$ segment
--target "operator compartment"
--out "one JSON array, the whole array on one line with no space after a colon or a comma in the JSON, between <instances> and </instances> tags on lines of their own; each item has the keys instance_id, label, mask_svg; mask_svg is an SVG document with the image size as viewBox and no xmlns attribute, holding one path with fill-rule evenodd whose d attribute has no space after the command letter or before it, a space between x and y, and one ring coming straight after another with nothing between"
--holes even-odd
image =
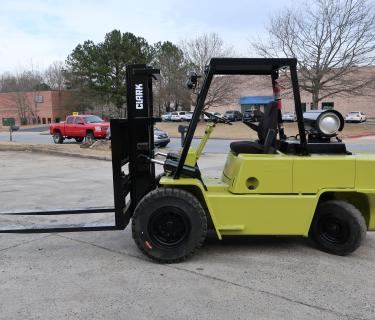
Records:
<instances>
[{"instance_id":1,"label":"operator compartment","mask_svg":"<svg viewBox=\"0 0 375 320\"><path fill-rule=\"evenodd\" d=\"M292 193L293 189L293 173L293 157L288 156L281 154L235 154L232 152L228 154L222 177L222 181L228 184L228 191L237 194L269 194Z\"/></svg>"}]
</instances>

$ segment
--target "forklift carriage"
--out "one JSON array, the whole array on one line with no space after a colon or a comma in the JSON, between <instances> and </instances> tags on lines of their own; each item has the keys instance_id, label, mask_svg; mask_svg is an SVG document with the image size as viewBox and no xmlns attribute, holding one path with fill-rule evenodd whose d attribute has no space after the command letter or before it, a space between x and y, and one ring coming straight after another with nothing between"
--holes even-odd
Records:
<instances>
[{"instance_id":1,"label":"forklift carriage","mask_svg":"<svg viewBox=\"0 0 375 320\"><path fill-rule=\"evenodd\" d=\"M223 236L272 235L311 237L320 249L337 255L346 255L358 248L365 236L367 230L375 230L375 154L350 154L336 134L344 128L341 113L332 110L303 114L301 105L297 74L297 59L212 58L208 66L200 90L197 84L198 75L192 72L188 86L198 91L196 106L186 134L183 146L179 153L155 153L153 137L153 126L158 119L153 117L152 82L159 70L143 65L131 65L127 67L127 119L111 119L114 208L102 208L40 212L16 212L3 214L41 215L115 212L115 225L89 226L85 224L72 227L58 227L31 229L1 229L0 233L60 232L82 231L119 230L126 228L131 219L133 238L141 251L156 261L168 263L181 261L191 256L204 242L208 229L212 228L220 240ZM258 124L244 123L257 132L259 139L255 141L232 141L221 178L207 178L202 175L198 165L198 160L217 122L232 124L224 118L205 113L211 119L197 149L191 147L193 136L204 108L204 102L214 75L269 75L276 100L265 108L263 117ZM291 80L298 126L298 136L287 137L284 132L277 88L279 71L286 68ZM164 173L155 177L155 163L163 166ZM158 155L166 159L154 159Z\"/></svg>"}]
</instances>

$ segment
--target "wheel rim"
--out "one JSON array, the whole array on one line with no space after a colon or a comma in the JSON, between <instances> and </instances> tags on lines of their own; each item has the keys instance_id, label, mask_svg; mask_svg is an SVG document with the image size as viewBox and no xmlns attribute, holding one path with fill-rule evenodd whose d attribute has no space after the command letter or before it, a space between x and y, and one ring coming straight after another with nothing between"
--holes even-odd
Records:
<instances>
[{"instance_id":1,"label":"wheel rim","mask_svg":"<svg viewBox=\"0 0 375 320\"><path fill-rule=\"evenodd\" d=\"M321 218L319 222L319 234L322 239L332 244L342 244L346 243L349 238L350 234L350 228L349 224L332 215L328 215Z\"/></svg>"},{"instance_id":2,"label":"wheel rim","mask_svg":"<svg viewBox=\"0 0 375 320\"><path fill-rule=\"evenodd\" d=\"M92 144L93 142L93 137L91 135L88 135L87 137L86 135L86 139L87 143Z\"/></svg>"},{"instance_id":3,"label":"wheel rim","mask_svg":"<svg viewBox=\"0 0 375 320\"><path fill-rule=\"evenodd\" d=\"M150 236L154 243L164 247L173 247L177 246L185 240L190 232L191 227L186 215L181 209L174 207L165 207L159 209L152 214L148 227L148 231Z\"/></svg>"},{"instance_id":4,"label":"wheel rim","mask_svg":"<svg viewBox=\"0 0 375 320\"><path fill-rule=\"evenodd\" d=\"M60 136L57 134L56 133L53 137L55 143L59 142Z\"/></svg>"}]
</instances>

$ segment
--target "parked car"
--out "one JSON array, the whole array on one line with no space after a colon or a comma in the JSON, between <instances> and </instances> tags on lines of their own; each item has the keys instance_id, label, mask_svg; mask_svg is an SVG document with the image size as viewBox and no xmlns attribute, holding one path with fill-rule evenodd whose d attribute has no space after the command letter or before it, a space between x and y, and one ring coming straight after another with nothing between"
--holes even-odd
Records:
<instances>
[{"instance_id":1,"label":"parked car","mask_svg":"<svg viewBox=\"0 0 375 320\"><path fill-rule=\"evenodd\" d=\"M167 112L161 115L162 122L163 121L171 121L171 114L173 113L169 112Z\"/></svg>"},{"instance_id":2,"label":"parked car","mask_svg":"<svg viewBox=\"0 0 375 320\"><path fill-rule=\"evenodd\" d=\"M348 114L347 114L345 118L345 122L365 122L367 120L367 116L363 113L358 111L353 111Z\"/></svg>"},{"instance_id":3,"label":"parked car","mask_svg":"<svg viewBox=\"0 0 375 320\"><path fill-rule=\"evenodd\" d=\"M164 147L168 145L170 141L170 138L166 132L155 127L154 128L154 145L158 147ZM109 126L106 133L106 139L111 140L111 131Z\"/></svg>"},{"instance_id":4,"label":"parked car","mask_svg":"<svg viewBox=\"0 0 375 320\"><path fill-rule=\"evenodd\" d=\"M259 122L263 115L262 111L258 110L259 109L255 109L253 110L248 110L244 111L242 121L243 119L243 122L249 121L250 122Z\"/></svg>"},{"instance_id":5,"label":"parked car","mask_svg":"<svg viewBox=\"0 0 375 320\"><path fill-rule=\"evenodd\" d=\"M293 122L297 121L297 118L295 113L293 112L286 112L282 114L282 121L287 122Z\"/></svg>"},{"instance_id":6,"label":"parked car","mask_svg":"<svg viewBox=\"0 0 375 320\"><path fill-rule=\"evenodd\" d=\"M171 121L183 121L183 116L185 116L186 112L184 111L176 111L171 113Z\"/></svg>"},{"instance_id":7,"label":"parked car","mask_svg":"<svg viewBox=\"0 0 375 320\"><path fill-rule=\"evenodd\" d=\"M168 132L166 132L155 127L154 130L154 142L155 146L160 147L164 147L168 145L170 141L170 139L167 133Z\"/></svg>"},{"instance_id":8,"label":"parked car","mask_svg":"<svg viewBox=\"0 0 375 320\"><path fill-rule=\"evenodd\" d=\"M223 117L222 114L221 114L218 112L207 112L219 117ZM208 116L204 114L204 121L208 121L209 119L209 117Z\"/></svg>"},{"instance_id":9,"label":"parked car","mask_svg":"<svg viewBox=\"0 0 375 320\"><path fill-rule=\"evenodd\" d=\"M240 112L236 110L229 110L224 113L224 118L228 119L230 121L238 121L242 120L242 116L241 112Z\"/></svg>"},{"instance_id":10,"label":"parked car","mask_svg":"<svg viewBox=\"0 0 375 320\"><path fill-rule=\"evenodd\" d=\"M181 117L184 121L190 121L192 119L193 113L194 112L186 112L184 116L183 114Z\"/></svg>"},{"instance_id":11,"label":"parked car","mask_svg":"<svg viewBox=\"0 0 375 320\"><path fill-rule=\"evenodd\" d=\"M66 139L74 139L78 142L82 142L85 138L88 143L92 143L96 139L105 139L107 130L110 124L99 117L95 115L79 115L75 116L71 116L67 116L65 121L63 122L52 124L49 127L49 131L53 138L53 141L57 144L61 144Z\"/></svg>"}]
</instances>

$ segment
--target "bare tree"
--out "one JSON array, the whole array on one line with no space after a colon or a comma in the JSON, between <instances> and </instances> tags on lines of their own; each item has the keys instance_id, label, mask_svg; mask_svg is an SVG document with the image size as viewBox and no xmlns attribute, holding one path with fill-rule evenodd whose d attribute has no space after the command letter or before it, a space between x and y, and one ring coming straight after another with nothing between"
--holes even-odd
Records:
<instances>
[{"instance_id":1,"label":"bare tree","mask_svg":"<svg viewBox=\"0 0 375 320\"><path fill-rule=\"evenodd\" d=\"M235 56L234 50L230 47L225 45L224 42L217 33L211 33L207 34L202 34L193 39L183 41L181 47L184 53L186 59L191 68L195 69L198 74L204 75L206 66L208 65L211 58L216 57L231 57ZM205 109L221 106L233 102L233 94L235 87L235 78L227 76L214 77L205 102Z\"/></svg>"},{"instance_id":2,"label":"bare tree","mask_svg":"<svg viewBox=\"0 0 375 320\"><path fill-rule=\"evenodd\" d=\"M14 105L17 109L17 111L18 115L21 120L21 124L27 124L30 120L30 119L34 118L34 114L32 106L30 102L26 93L22 91L16 91L11 93L11 98Z\"/></svg>"},{"instance_id":3,"label":"bare tree","mask_svg":"<svg viewBox=\"0 0 375 320\"><path fill-rule=\"evenodd\" d=\"M33 91L39 85L43 82L43 78L39 72L34 70L29 70L25 71L17 72L13 74L9 73L5 73L1 75L0 79L0 92L4 92L27 91Z\"/></svg>"},{"instance_id":4,"label":"bare tree","mask_svg":"<svg viewBox=\"0 0 375 320\"><path fill-rule=\"evenodd\" d=\"M313 0L298 9L290 8L272 18L268 29L269 37L265 42L260 39L251 43L258 54L264 57L294 57L298 58L300 85L303 90L312 94L313 108L317 108L319 101L333 95L355 95L362 94L374 80L374 72L366 72L365 67L375 63L375 20L374 7L366 0Z\"/></svg>"},{"instance_id":5,"label":"bare tree","mask_svg":"<svg viewBox=\"0 0 375 320\"><path fill-rule=\"evenodd\" d=\"M45 80L47 85L49 85L51 89L60 91L64 89L65 79L64 74L66 67L63 61L54 61L47 69L44 73Z\"/></svg>"},{"instance_id":6,"label":"bare tree","mask_svg":"<svg viewBox=\"0 0 375 320\"><path fill-rule=\"evenodd\" d=\"M6 73L1 76L0 87L0 92L11 92L11 98L15 108L17 109L22 124L25 124L29 122L37 122L38 114L36 96L39 95L40 87L43 82L43 78L40 72L32 68L31 70L24 71L13 73L15 74ZM28 92L34 92L31 96Z\"/></svg>"},{"instance_id":7,"label":"bare tree","mask_svg":"<svg viewBox=\"0 0 375 320\"><path fill-rule=\"evenodd\" d=\"M159 42L154 45L154 54L153 65L159 68L161 73L160 79L156 82L155 101L159 108L158 112L161 113L165 111L169 111L172 107L176 110L181 107L186 110L190 110L190 104L189 91L185 86L187 70L188 70L186 62L182 50L172 43L168 41L163 42Z\"/></svg>"}]
</instances>

